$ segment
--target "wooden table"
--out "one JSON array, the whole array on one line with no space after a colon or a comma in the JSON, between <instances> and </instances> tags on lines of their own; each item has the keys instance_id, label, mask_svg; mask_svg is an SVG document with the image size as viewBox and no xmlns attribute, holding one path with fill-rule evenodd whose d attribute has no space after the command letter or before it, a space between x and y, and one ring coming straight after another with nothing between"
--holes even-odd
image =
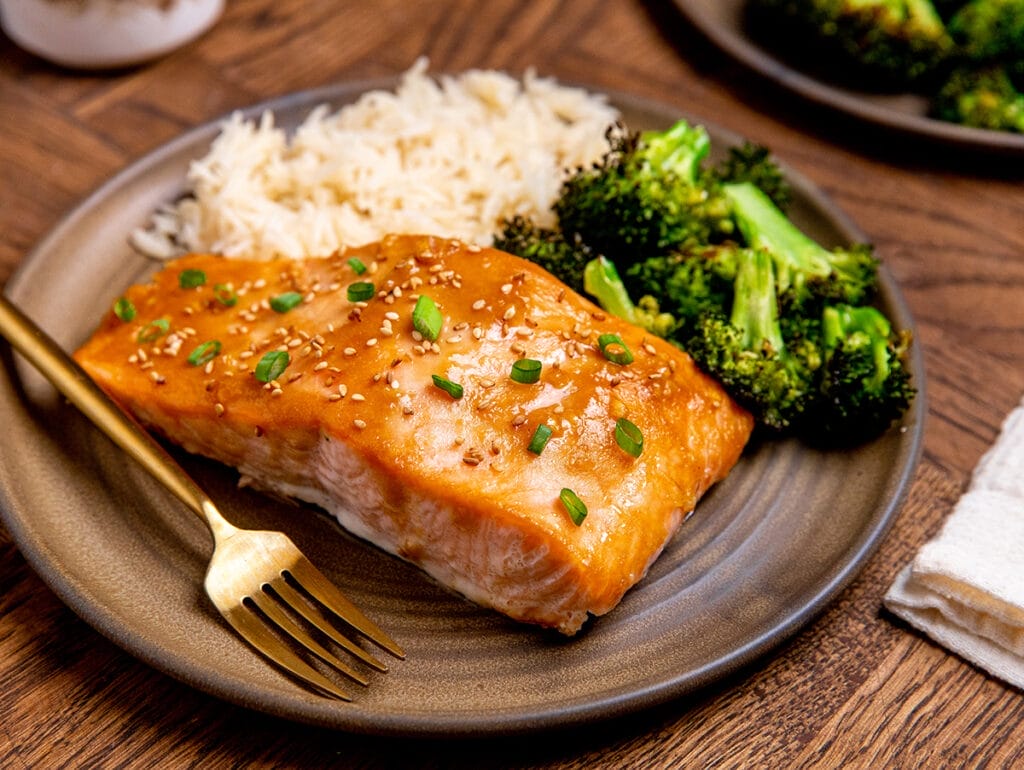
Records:
<instances>
[{"instance_id":1,"label":"wooden table","mask_svg":"<svg viewBox=\"0 0 1024 770\"><path fill-rule=\"evenodd\" d=\"M280 721L215 700L144 666L83 623L44 586L0 527L0 766L10 768L84 766L322 766L387 767L413 756L419 766L682 767L894 767L1007 766L1024 764L1024 698L913 632L880 609L882 596L897 571L938 528L1006 414L1024 392L1024 164L957 158L926 143L904 141L783 95L709 46L669 3L589 0L382 0L373 4L335 0L233 0L219 24L201 40L147 66L99 75L59 70L0 40L0 275L5 280L26 253L78 200L126 164L190 127L276 95L339 81L398 74L424 54L435 71L483 67L518 71L530 64L544 74L657 98L770 146L782 160L817 183L870 236L902 287L916 317L929 377L929 410L923 457L904 509L864 571L823 614L782 648L731 678L686 700L589 730L532 739L415 744L335 733Z\"/></svg>"}]
</instances>

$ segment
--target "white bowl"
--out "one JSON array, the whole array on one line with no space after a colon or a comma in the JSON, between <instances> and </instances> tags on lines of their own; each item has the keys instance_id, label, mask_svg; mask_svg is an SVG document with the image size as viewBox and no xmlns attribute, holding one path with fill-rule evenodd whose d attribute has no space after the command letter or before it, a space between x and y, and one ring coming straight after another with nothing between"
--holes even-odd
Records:
<instances>
[{"instance_id":1,"label":"white bowl","mask_svg":"<svg viewBox=\"0 0 1024 770\"><path fill-rule=\"evenodd\" d=\"M8 36L21 47L56 64L72 68L101 69L133 65L158 57L196 38L212 26L224 11L224 0L0 0L0 23Z\"/></svg>"}]
</instances>

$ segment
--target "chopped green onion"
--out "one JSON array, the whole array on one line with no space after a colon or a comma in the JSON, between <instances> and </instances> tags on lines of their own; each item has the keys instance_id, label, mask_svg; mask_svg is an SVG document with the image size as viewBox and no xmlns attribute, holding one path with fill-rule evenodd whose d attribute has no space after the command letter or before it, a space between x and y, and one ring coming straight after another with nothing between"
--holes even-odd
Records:
<instances>
[{"instance_id":1,"label":"chopped green onion","mask_svg":"<svg viewBox=\"0 0 1024 770\"><path fill-rule=\"evenodd\" d=\"M523 358L516 361L512 366L510 374L511 379L519 383L528 384L536 383L539 380L542 368L542 364L539 360Z\"/></svg>"},{"instance_id":2,"label":"chopped green onion","mask_svg":"<svg viewBox=\"0 0 1024 770\"><path fill-rule=\"evenodd\" d=\"M275 350L264 354L257 364L254 372L256 379L264 383L268 383L276 379L283 373L290 363L290 359L288 353L284 351Z\"/></svg>"},{"instance_id":3,"label":"chopped green onion","mask_svg":"<svg viewBox=\"0 0 1024 770\"><path fill-rule=\"evenodd\" d=\"M357 275L361 275L366 272L367 268L366 266L360 259L353 257L348 260L348 264L353 270Z\"/></svg>"},{"instance_id":4,"label":"chopped green onion","mask_svg":"<svg viewBox=\"0 0 1024 770\"><path fill-rule=\"evenodd\" d=\"M528 450L533 453L540 456L552 434L552 429L545 424L539 424L536 429L528 446Z\"/></svg>"},{"instance_id":5,"label":"chopped green onion","mask_svg":"<svg viewBox=\"0 0 1024 770\"><path fill-rule=\"evenodd\" d=\"M608 360L621 365L626 365L633 362L634 358L631 352L619 335L611 333L607 333L599 336L598 343L602 353Z\"/></svg>"},{"instance_id":6,"label":"chopped green onion","mask_svg":"<svg viewBox=\"0 0 1024 770\"><path fill-rule=\"evenodd\" d=\"M347 291L347 297L350 302L360 302L369 300L374 296L375 290L374 284L370 282L357 282L348 286Z\"/></svg>"},{"instance_id":7,"label":"chopped green onion","mask_svg":"<svg viewBox=\"0 0 1024 770\"><path fill-rule=\"evenodd\" d=\"M588 513L586 505L580 499L571 489L566 488L562 488L560 492L559 498L569 514L571 519L577 526L581 525Z\"/></svg>"},{"instance_id":8,"label":"chopped green onion","mask_svg":"<svg viewBox=\"0 0 1024 770\"><path fill-rule=\"evenodd\" d=\"M217 340L212 340L203 343L196 347L187 358L188 363L194 366L200 366L205 364L214 359L221 352L221 342Z\"/></svg>"},{"instance_id":9,"label":"chopped green onion","mask_svg":"<svg viewBox=\"0 0 1024 770\"><path fill-rule=\"evenodd\" d=\"M195 269L186 269L181 272L179 276L179 286L184 289L195 288L204 285L207 279L205 272Z\"/></svg>"},{"instance_id":10,"label":"chopped green onion","mask_svg":"<svg viewBox=\"0 0 1024 770\"><path fill-rule=\"evenodd\" d=\"M435 374L432 377L434 385L448 393L452 398L457 400L462 397L464 391L463 386L447 379Z\"/></svg>"},{"instance_id":11,"label":"chopped green onion","mask_svg":"<svg viewBox=\"0 0 1024 770\"><path fill-rule=\"evenodd\" d=\"M127 322L133 320L136 315L136 309L132 302L125 297L120 297L114 304L113 309L116 316L121 320Z\"/></svg>"},{"instance_id":12,"label":"chopped green onion","mask_svg":"<svg viewBox=\"0 0 1024 770\"><path fill-rule=\"evenodd\" d=\"M643 451L644 440L643 435L639 428L633 423L627 419L623 418L619 418L616 422L615 431L615 438L620 448L634 457L639 457Z\"/></svg>"},{"instance_id":13,"label":"chopped green onion","mask_svg":"<svg viewBox=\"0 0 1024 770\"><path fill-rule=\"evenodd\" d=\"M228 307L232 307L238 302L238 296L231 284L218 283L214 285L214 290L215 298L222 304Z\"/></svg>"},{"instance_id":14,"label":"chopped green onion","mask_svg":"<svg viewBox=\"0 0 1024 770\"><path fill-rule=\"evenodd\" d=\"M141 329L137 337L138 343L149 343L168 333L169 329L169 321L165 317L151 322Z\"/></svg>"},{"instance_id":15,"label":"chopped green onion","mask_svg":"<svg viewBox=\"0 0 1024 770\"><path fill-rule=\"evenodd\" d=\"M417 301L412 314L412 321L414 329L427 339L433 342L437 339L441 331L444 319L440 311L434 301L426 295L420 295Z\"/></svg>"},{"instance_id":16,"label":"chopped green onion","mask_svg":"<svg viewBox=\"0 0 1024 770\"><path fill-rule=\"evenodd\" d=\"M287 292L274 297L269 300L270 307L275 311L279 313L285 313L299 305L302 301L302 295L297 292Z\"/></svg>"}]
</instances>

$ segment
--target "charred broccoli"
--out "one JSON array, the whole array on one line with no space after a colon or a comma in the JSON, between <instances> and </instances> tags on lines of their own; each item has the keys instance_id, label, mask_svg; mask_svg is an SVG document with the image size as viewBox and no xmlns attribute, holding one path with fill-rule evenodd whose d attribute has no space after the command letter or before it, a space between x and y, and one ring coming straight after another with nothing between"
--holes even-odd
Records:
<instances>
[{"instance_id":1,"label":"charred broccoli","mask_svg":"<svg viewBox=\"0 0 1024 770\"><path fill-rule=\"evenodd\" d=\"M881 86L903 87L931 76L951 52L953 42L937 10L930 0L750 0L751 26L769 30L773 36L783 36L786 44L800 42L800 51L812 47L815 53L834 63L837 69L852 64L862 76Z\"/></svg>"},{"instance_id":2,"label":"charred broccoli","mask_svg":"<svg viewBox=\"0 0 1024 770\"><path fill-rule=\"evenodd\" d=\"M878 435L905 411L915 394L904 359L909 341L907 333L894 333L889 322L882 313L872 307L837 306L825 308L822 320L822 342L825 353L821 374L821 396L815 417L817 439L831 443L855 443Z\"/></svg>"},{"instance_id":3,"label":"charred broccoli","mask_svg":"<svg viewBox=\"0 0 1024 770\"><path fill-rule=\"evenodd\" d=\"M788 185L766 150L750 144L735 150L718 166L704 167L711 145L706 129L681 120L666 131L629 132L619 125L608 133L609 149L592 167L578 170L566 180L554 208L561 230L568 238L578 234L595 252L614 258L621 265L671 251L725 240L733 235L735 227L728 202L720 192L723 182L749 180L765 184L769 193L784 206L789 194Z\"/></svg>"},{"instance_id":4,"label":"charred broccoli","mask_svg":"<svg viewBox=\"0 0 1024 770\"><path fill-rule=\"evenodd\" d=\"M760 426L775 432L795 433L801 430L816 396L815 373L820 363L816 344L804 345L802 337L792 346L785 340L779 317L773 260L766 251L759 249L737 249L736 254L737 269L728 314L707 312L698 318L693 332L683 343L684 348L704 370L721 382L731 396L753 413Z\"/></svg>"},{"instance_id":5,"label":"charred broccoli","mask_svg":"<svg viewBox=\"0 0 1024 770\"><path fill-rule=\"evenodd\" d=\"M732 212L746 243L751 246L766 249L775 261L776 279L783 306L796 308L803 312L820 309L826 303L860 304L869 300L877 284L877 261L870 246L860 244L828 250L807 236L757 187L748 183L725 185L724 192L731 204Z\"/></svg>"},{"instance_id":6,"label":"charred broccoli","mask_svg":"<svg viewBox=\"0 0 1024 770\"><path fill-rule=\"evenodd\" d=\"M948 19L947 27L960 56L977 62L990 63L1024 59L1024 0L971 0L958 8Z\"/></svg>"},{"instance_id":7,"label":"charred broccoli","mask_svg":"<svg viewBox=\"0 0 1024 770\"><path fill-rule=\"evenodd\" d=\"M999 64L979 69L961 69L954 72L936 95L932 108L932 115L939 119L979 128L1024 133L1024 91L1018 89L1006 69Z\"/></svg>"},{"instance_id":8,"label":"charred broccoli","mask_svg":"<svg viewBox=\"0 0 1024 770\"><path fill-rule=\"evenodd\" d=\"M881 433L906 407L913 392L901 359L909 340L890 331L881 312L864 308L878 286L877 260L868 245L826 248L801 231L782 209L788 187L765 151L742 147L716 166L703 166L709 150L707 133L682 121L666 132L642 134L611 133L611 151L591 169L578 171L566 182L553 209L559 218L557 229L543 229L521 218L506 222L494 245L539 263L571 286L592 296L604 309L677 344L755 416L761 430L776 435L796 435L817 443L854 443Z\"/></svg>"},{"instance_id":9,"label":"charred broccoli","mask_svg":"<svg viewBox=\"0 0 1024 770\"><path fill-rule=\"evenodd\" d=\"M769 43L779 49L814 50L814 60L807 65L826 70L826 76L836 76L838 71L861 87L910 89L921 94L929 104L928 115L940 120L993 130L1024 132L1024 10L1024 0L747 0L752 24Z\"/></svg>"}]
</instances>

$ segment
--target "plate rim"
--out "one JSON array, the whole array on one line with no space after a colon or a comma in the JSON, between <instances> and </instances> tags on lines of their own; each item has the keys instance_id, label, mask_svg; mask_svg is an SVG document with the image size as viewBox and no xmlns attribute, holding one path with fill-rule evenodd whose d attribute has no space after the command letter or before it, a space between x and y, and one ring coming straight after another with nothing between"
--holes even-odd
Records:
<instances>
[{"instance_id":1,"label":"plate rim","mask_svg":"<svg viewBox=\"0 0 1024 770\"><path fill-rule=\"evenodd\" d=\"M761 635L699 669L603 700L548 705L530 712L503 713L500 709L470 718L460 713L458 723L440 722L431 714L410 714L394 719L369 712L339 717L337 710L326 716L323 711L285 697L234 688L231 677L202 675L202 665L174 666L157 644L109 625L101 608L89 605L77 589L27 536L12 508L6 484L0 484L0 513L20 552L53 592L89 625L141 662L187 685L228 702L290 720L353 733L402 737L491 737L543 732L617 718L655 707L705 687L746 666L783 643L818 614L853 580L876 550L905 501L922 452L926 397L926 382L920 345L912 346L912 364L918 394L905 419L907 437L901 445L905 460L891 480L892 493L875 515L841 569L820 590ZM189 129L129 163L75 205L32 247L3 290L15 299L24 290L43 255L96 203L124 183L160 165L161 160L206 137L212 138L232 112L249 116L303 105L310 110L320 102L347 101L372 88L393 87L399 79L390 77L341 82L285 94L228 113ZM606 96L612 105L691 119L733 142L741 136L667 102L560 80L563 85L575 85ZM832 224L852 241L864 238L859 228L810 180L780 162L790 183L816 207L826 210ZM896 321L915 334L914 321L898 286L884 265L881 272L884 295L898 312ZM11 355L5 348L0 383L17 388L16 378L10 376Z\"/></svg>"}]
</instances>

